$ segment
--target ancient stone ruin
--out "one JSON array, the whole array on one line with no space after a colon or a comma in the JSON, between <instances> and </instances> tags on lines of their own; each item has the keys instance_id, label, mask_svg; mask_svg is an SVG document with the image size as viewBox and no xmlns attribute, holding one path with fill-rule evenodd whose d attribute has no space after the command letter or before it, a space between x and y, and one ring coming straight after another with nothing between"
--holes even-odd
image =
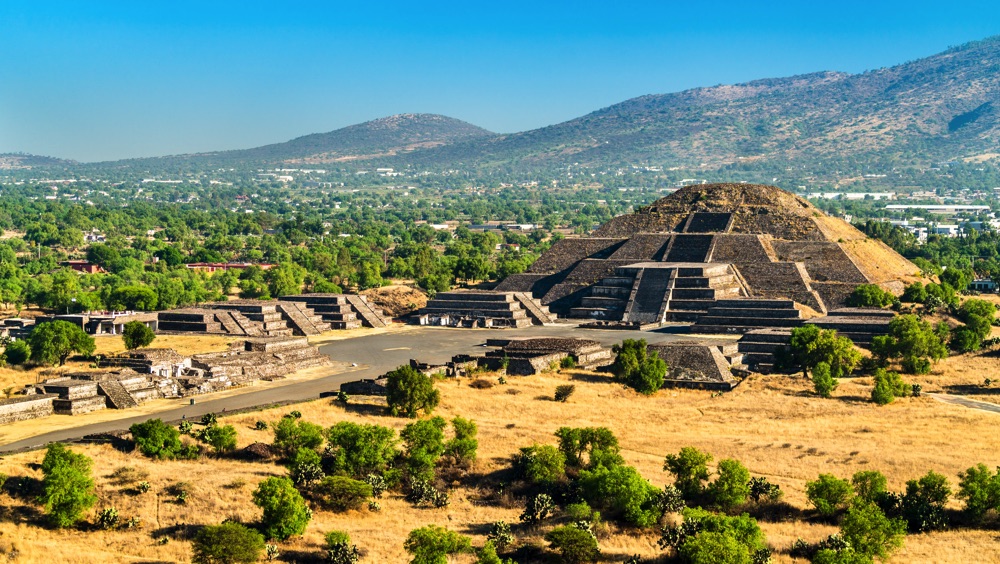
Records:
<instances>
[{"instance_id":1,"label":"ancient stone ruin","mask_svg":"<svg viewBox=\"0 0 1000 564\"><path fill-rule=\"evenodd\" d=\"M302 336L316 335L330 329L330 325L323 320L321 316L298 302L283 302L256 300L236 300L232 301L208 303L198 307L187 308L158 312L158 331L162 333L185 333L189 332L254 337L281 337L297 335Z\"/></svg>"},{"instance_id":2,"label":"ancient stone ruin","mask_svg":"<svg viewBox=\"0 0 1000 564\"><path fill-rule=\"evenodd\" d=\"M439 293L419 310L413 321L418 324L425 325L467 327L512 327L517 328L550 323L554 320L548 309L528 294L521 292L500 292L465 290Z\"/></svg>"},{"instance_id":3,"label":"ancient stone ruin","mask_svg":"<svg viewBox=\"0 0 1000 564\"><path fill-rule=\"evenodd\" d=\"M372 305L365 296L348 294L314 293L283 296L279 299L282 303L297 304L306 311L310 310L321 317L322 321L328 324L332 329L352 329L364 326L376 328L386 327L392 322L381 310Z\"/></svg>"},{"instance_id":4,"label":"ancient stone ruin","mask_svg":"<svg viewBox=\"0 0 1000 564\"><path fill-rule=\"evenodd\" d=\"M717 340L705 340L703 341L680 341L647 346L650 352L655 351L661 359L667 363L668 370L663 387L674 387L729 391L739 384L740 380L737 376L742 377L749 373L743 363L743 356L738 350L737 341Z\"/></svg>"},{"instance_id":5,"label":"ancient stone ruin","mask_svg":"<svg viewBox=\"0 0 1000 564\"><path fill-rule=\"evenodd\" d=\"M874 283L896 293L919 276L919 269L881 242L871 239L841 220L826 215L804 199L771 186L740 184L689 186L634 213L612 219L588 237L559 240L524 273L512 275L497 285L497 292L527 292L560 316L620 322L633 326L671 322L694 322L696 332L745 332L760 327L788 327L844 306L846 298L859 284Z\"/></svg>"}]
</instances>

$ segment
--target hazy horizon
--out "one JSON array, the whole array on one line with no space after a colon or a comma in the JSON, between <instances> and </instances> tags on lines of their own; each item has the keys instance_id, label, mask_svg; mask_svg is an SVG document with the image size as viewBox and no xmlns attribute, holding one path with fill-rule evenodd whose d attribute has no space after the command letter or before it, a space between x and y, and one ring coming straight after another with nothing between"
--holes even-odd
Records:
<instances>
[{"instance_id":1,"label":"hazy horizon","mask_svg":"<svg viewBox=\"0 0 1000 564\"><path fill-rule=\"evenodd\" d=\"M558 123L637 96L828 70L856 73L932 55L953 46L1000 33L995 24L980 16L993 7L983 1L944 8L927 3L899 2L877 5L847 2L832 8L786 2L755 8L722 1L709 5L617 3L612 11L598 3L548 4L506 3L502 8L461 4L418 7L390 4L343 8L319 3L176 3L152 8L108 1L96 7L52 1L42 5L0 5L0 20L5 22L0 51L6 54L0 77L0 152L20 152L89 161L251 148L401 113L440 113L500 133L523 131Z\"/></svg>"}]
</instances>

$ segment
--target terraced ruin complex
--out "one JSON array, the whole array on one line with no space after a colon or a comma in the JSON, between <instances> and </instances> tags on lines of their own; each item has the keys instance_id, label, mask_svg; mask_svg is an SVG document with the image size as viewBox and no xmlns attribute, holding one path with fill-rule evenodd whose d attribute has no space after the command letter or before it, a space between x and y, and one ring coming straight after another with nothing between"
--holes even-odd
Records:
<instances>
[{"instance_id":1,"label":"terraced ruin complex","mask_svg":"<svg viewBox=\"0 0 1000 564\"><path fill-rule=\"evenodd\" d=\"M564 239L551 246L525 273L510 276L497 286L496 292L525 292L560 316L640 325L673 322L693 322L692 331L706 333L743 332L762 327L795 327L807 319L844 307L846 299L858 285L872 283L898 294L906 284L919 278L919 269L880 241L870 239L844 221L826 215L807 201L773 186L741 184L717 184L688 186L632 214L616 217L596 230L591 237Z\"/></svg>"}]
</instances>

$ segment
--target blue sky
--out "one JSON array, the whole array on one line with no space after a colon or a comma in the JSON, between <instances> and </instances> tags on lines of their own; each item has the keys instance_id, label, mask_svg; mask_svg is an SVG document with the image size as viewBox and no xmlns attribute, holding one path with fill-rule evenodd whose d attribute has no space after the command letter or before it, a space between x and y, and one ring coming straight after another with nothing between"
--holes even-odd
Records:
<instances>
[{"instance_id":1,"label":"blue sky","mask_svg":"<svg viewBox=\"0 0 1000 564\"><path fill-rule=\"evenodd\" d=\"M19 151L88 161L253 147L403 112L442 113L500 132L521 131L563 121L635 96L823 70L858 72L931 55L949 47L1000 33L1000 11L994 2L644 2L545 2L359 2L109 2L0 0L0 152Z\"/></svg>"}]
</instances>

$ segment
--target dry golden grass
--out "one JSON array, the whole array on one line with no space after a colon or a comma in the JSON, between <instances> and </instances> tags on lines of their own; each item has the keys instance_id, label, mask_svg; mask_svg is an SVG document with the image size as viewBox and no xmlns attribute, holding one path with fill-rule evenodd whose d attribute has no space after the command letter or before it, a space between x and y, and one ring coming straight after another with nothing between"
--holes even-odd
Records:
<instances>
[{"instance_id":1,"label":"dry golden grass","mask_svg":"<svg viewBox=\"0 0 1000 564\"><path fill-rule=\"evenodd\" d=\"M950 477L980 461L992 467L1000 462L988 430L997 423L997 415L939 403L927 397L900 400L882 408L867 402L871 382L865 378L842 381L832 400L815 398L806 380L792 376L753 376L732 393L717 397L703 391L667 390L647 399L612 383L605 376L579 373L509 379L510 385L474 390L463 379L440 382L442 401L437 413L447 418L461 414L479 423L480 451L475 473L484 474L507 467L516 448L536 442L555 443L553 433L559 426L609 426L621 440L625 459L657 486L671 481L662 468L663 456L690 444L713 454L716 460L734 457L783 488L787 502L805 509L804 484L824 471L847 477L860 469L877 469L886 474L893 489L901 489L906 481L933 470ZM75 446L93 459L101 501L95 509L113 504L125 518L138 516L145 526L140 532L50 531L18 516L25 502L0 495L0 550L16 543L24 561L106 562L128 560L185 561L190 558L190 545L181 536L159 546L152 533L186 525L217 523L232 515L251 522L259 514L249 499L255 484L268 475L285 473L279 466L206 457L195 462L158 462L117 451L108 445ZM416 509L392 494L382 502L382 513L317 511L304 536L283 544L282 551L291 555L320 551L323 535L331 529L346 530L367 553L364 562L406 562L402 544L409 531L432 522L473 536L475 545L484 543L483 526L500 519L516 523L520 509L475 504L476 491L459 487L453 492L451 505L444 509ZM954 531L910 536L892 562L1000 562L1000 548L992 531ZM327 426L345 420L401 427L410 421L382 416L375 399L346 407L324 400L297 405L306 420ZM833 526L800 521L762 524L779 562L792 561L784 552L798 536L814 542L835 531ZM632 554L657 556L656 533L617 532L600 542L607 559L617 562ZM949 384L978 384L993 360L983 357L958 357L955 367L941 363L938 377ZM256 441L271 442L271 432L251 430L255 420L273 421L291 408L224 417L239 430L240 447ZM111 482L110 473L124 465L148 472L151 492L132 496ZM39 476L25 465L41 460L42 452L0 458L0 473ZM162 490L181 479L193 485L188 505L174 504ZM550 401L555 386L569 381L577 387L567 404ZM545 528L517 535L521 541L540 542Z\"/></svg>"}]
</instances>

